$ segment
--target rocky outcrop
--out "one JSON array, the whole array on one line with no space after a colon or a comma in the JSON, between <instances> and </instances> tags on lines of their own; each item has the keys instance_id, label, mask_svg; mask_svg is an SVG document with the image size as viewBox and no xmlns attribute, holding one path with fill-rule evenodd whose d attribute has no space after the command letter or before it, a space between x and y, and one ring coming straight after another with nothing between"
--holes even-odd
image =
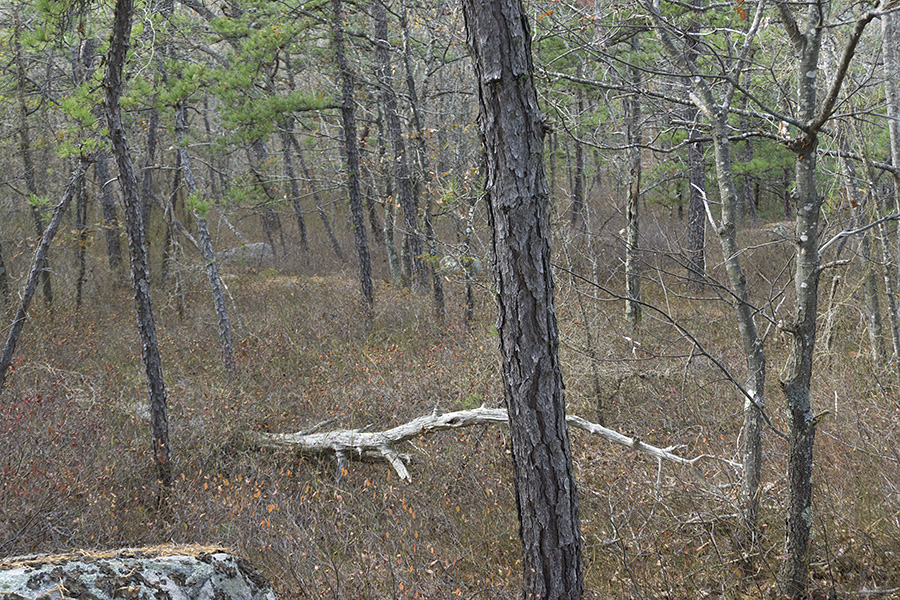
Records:
<instances>
[{"instance_id":1,"label":"rocky outcrop","mask_svg":"<svg viewBox=\"0 0 900 600\"><path fill-rule=\"evenodd\" d=\"M201 546L162 546L103 552L82 552L60 555L34 555L0 560L0 600L51 600L77 598L83 600L151 600L160 599L183 600L277 600L271 584L247 561L220 548Z\"/></svg>"}]
</instances>

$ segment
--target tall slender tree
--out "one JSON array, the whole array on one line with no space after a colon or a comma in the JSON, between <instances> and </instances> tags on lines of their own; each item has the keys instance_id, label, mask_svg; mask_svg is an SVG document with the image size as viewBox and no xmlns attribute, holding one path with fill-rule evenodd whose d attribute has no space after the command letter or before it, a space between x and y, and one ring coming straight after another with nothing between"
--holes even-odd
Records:
<instances>
[{"instance_id":1,"label":"tall slender tree","mask_svg":"<svg viewBox=\"0 0 900 600\"><path fill-rule=\"evenodd\" d=\"M127 140L120 102L124 86L123 74L131 30L134 7L134 0L117 0L115 10L103 83L108 133L116 160L125 209L126 232L128 236L132 283L141 348L148 388L152 450L158 478L164 491L171 485L172 477L167 410L167 398L150 291L150 276L144 239L143 210L136 177Z\"/></svg>"},{"instance_id":2,"label":"tall slender tree","mask_svg":"<svg viewBox=\"0 0 900 600\"><path fill-rule=\"evenodd\" d=\"M346 57L344 45L343 12L341 0L332 0L332 38L333 50L341 82L341 111L343 135L343 149L347 173L347 186L352 223L356 244L359 267L359 277L362 299L370 321L374 304L370 258L366 234L359 180L359 161L355 109L353 99L353 75Z\"/></svg>"}]
</instances>

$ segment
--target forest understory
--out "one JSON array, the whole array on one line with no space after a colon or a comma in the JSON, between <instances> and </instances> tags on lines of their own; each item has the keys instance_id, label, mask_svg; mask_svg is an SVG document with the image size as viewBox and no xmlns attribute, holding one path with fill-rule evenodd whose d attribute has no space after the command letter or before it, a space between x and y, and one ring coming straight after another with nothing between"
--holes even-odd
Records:
<instances>
[{"instance_id":1,"label":"forest understory","mask_svg":"<svg viewBox=\"0 0 900 600\"><path fill-rule=\"evenodd\" d=\"M57 298L52 310L36 300L0 401L0 557L43 552L190 543L225 546L248 558L274 583L281 598L517 598L521 589L521 559L507 430L498 424L431 434L405 444L411 481L401 481L386 463L352 461L338 467L332 457L312 458L254 447L247 434L359 428L381 431L437 410L503 406L490 276L477 277L475 320L466 324L462 276L446 275L447 315L438 323L429 295L391 284L376 246L375 315L369 328L352 267L325 260L309 262L296 250L225 269L235 329L236 376L222 369L215 314L200 261L185 254L153 288L168 397L174 482L162 506L149 444L145 383L126 270L110 271L95 243L85 303L78 310L72 301L71 239L61 236L53 247ZM751 542L741 532L738 505L740 474L728 461L740 462L742 402L718 364L739 375L745 368L731 312L713 284L697 291L676 276L678 261L648 249L643 270L644 319L636 336L624 326L622 301L603 290L622 290L614 235L580 233L561 223L554 241L558 308L567 411L687 458L709 456L697 463L704 477L571 429L579 490L587 598L771 598L783 559L786 442L766 429L759 533ZM823 301L813 393L821 417L815 451L811 587L814 599L900 596L900 457L897 452L900 405L893 367L873 367L851 266ZM742 231L763 269L749 275L755 281L782 281L790 250L787 244L757 244L772 227ZM788 351L781 329L763 328L771 370L768 411L774 429L787 429L777 376ZM22 272L31 252L24 243L12 252L14 273ZM593 274L601 288L567 275L572 270ZM722 257L708 250L710 273L715 276Z\"/></svg>"}]
</instances>

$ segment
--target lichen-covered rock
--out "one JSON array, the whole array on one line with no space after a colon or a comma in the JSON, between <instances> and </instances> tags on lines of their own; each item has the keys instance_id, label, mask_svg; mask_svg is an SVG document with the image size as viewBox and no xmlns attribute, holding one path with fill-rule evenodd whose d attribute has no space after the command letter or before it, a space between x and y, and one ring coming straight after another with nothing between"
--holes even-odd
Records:
<instances>
[{"instance_id":1,"label":"lichen-covered rock","mask_svg":"<svg viewBox=\"0 0 900 600\"><path fill-rule=\"evenodd\" d=\"M262 262L273 259L274 255L272 247L268 244L264 242L256 242L247 244L237 247L220 251L216 253L216 258L220 263L239 266L240 267L259 267Z\"/></svg>"},{"instance_id":2,"label":"lichen-covered rock","mask_svg":"<svg viewBox=\"0 0 900 600\"><path fill-rule=\"evenodd\" d=\"M255 570L249 562L222 549L202 546L162 546L105 552L82 552L63 555L37 555L0 560L0 600L58 600L76 598L83 600L165 600L277 600L269 582Z\"/></svg>"}]
</instances>

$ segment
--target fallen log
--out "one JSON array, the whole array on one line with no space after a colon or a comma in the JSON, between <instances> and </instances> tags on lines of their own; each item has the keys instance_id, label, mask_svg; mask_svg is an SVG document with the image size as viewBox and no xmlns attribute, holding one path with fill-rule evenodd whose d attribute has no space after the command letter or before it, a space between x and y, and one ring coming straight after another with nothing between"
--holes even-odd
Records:
<instances>
[{"instance_id":1,"label":"fallen log","mask_svg":"<svg viewBox=\"0 0 900 600\"><path fill-rule=\"evenodd\" d=\"M101 552L80 551L67 554L14 557L0 560L0 597L4 600L60 600L74 598L93 600L164 598L175 600L277 600L271 584L247 561L221 548L202 546L160 546Z\"/></svg>"},{"instance_id":2,"label":"fallen log","mask_svg":"<svg viewBox=\"0 0 900 600\"><path fill-rule=\"evenodd\" d=\"M410 481L411 477L404 463L404 457L394 449L399 444L432 432L495 423L508 423L507 410L487 408L483 404L480 408L444 413L438 410L387 430L379 432L370 432L359 429L343 429L326 432L272 433L253 432L247 435L251 442L261 447L288 449L300 454L314 456L332 453L337 458L339 473L348 459L370 459L387 461L403 480ZM627 447L655 458L688 467L699 475L696 462L711 457L704 455L688 460L673 453L674 448L660 448L570 414L565 419L570 426L598 436L607 441ZM723 459L717 459L740 470L741 464Z\"/></svg>"}]
</instances>

